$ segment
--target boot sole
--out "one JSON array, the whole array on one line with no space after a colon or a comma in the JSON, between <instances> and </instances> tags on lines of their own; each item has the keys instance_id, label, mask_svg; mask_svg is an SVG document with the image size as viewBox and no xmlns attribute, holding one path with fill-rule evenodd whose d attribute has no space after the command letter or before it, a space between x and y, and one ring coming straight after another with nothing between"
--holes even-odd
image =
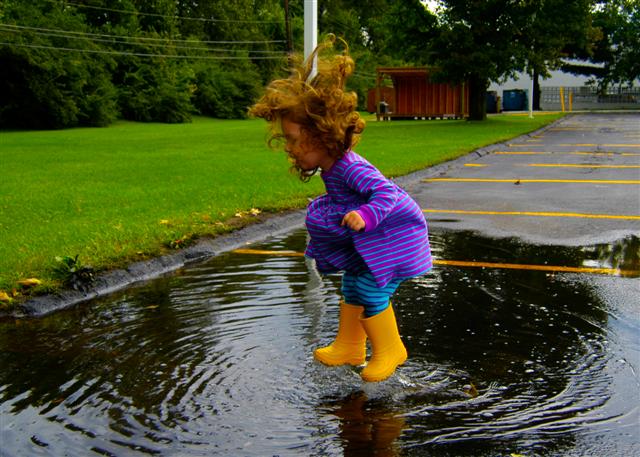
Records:
<instances>
[{"instance_id":1,"label":"boot sole","mask_svg":"<svg viewBox=\"0 0 640 457\"><path fill-rule=\"evenodd\" d=\"M336 366L345 365L358 366L364 364L366 357L359 359L351 359L347 360L337 359L329 359L322 356L318 356L316 352L314 352L314 358L318 361L324 365L329 366Z\"/></svg>"}]
</instances>

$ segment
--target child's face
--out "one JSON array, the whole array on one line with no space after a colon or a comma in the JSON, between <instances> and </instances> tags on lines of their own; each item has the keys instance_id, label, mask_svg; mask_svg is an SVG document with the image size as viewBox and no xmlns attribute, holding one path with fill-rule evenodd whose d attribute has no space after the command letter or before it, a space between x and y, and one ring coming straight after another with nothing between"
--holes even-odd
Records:
<instances>
[{"instance_id":1,"label":"child's face","mask_svg":"<svg viewBox=\"0 0 640 457\"><path fill-rule=\"evenodd\" d=\"M311 141L307 132L303 129L301 125L290 120L285 117L281 123L284 136L286 141L285 150L295 161L296 165L303 170L310 171L319 167L325 170L329 170L335 161L325 150L317 146Z\"/></svg>"}]
</instances>

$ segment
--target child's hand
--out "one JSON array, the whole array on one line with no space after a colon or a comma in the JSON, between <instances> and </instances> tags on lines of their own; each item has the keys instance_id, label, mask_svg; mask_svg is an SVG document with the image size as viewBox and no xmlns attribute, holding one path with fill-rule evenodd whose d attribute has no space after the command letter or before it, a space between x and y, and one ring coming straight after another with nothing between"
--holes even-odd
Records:
<instances>
[{"instance_id":1,"label":"child's hand","mask_svg":"<svg viewBox=\"0 0 640 457\"><path fill-rule=\"evenodd\" d=\"M341 226L347 225L350 229L358 232L364 230L366 225L365 221L363 219L357 211L351 211L345 215L342 221Z\"/></svg>"}]
</instances>

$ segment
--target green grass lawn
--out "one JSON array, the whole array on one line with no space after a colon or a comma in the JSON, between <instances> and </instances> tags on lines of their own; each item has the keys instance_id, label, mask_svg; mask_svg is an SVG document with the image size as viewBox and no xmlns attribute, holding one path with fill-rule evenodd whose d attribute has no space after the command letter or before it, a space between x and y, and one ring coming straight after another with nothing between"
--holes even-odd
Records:
<instances>
[{"instance_id":1,"label":"green grass lawn","mask_svg":"<svg viewBox=\"0 0 640 457\"><path fill-rule=\"evenodd\" d=\"M0 240L0 290L10 291L20 279L35 277L43 280L42 292L57 287L51 272L56 256L79 256L79 260L98 269L121 267L133 261L161 254L175 239L214 235L230 230L229 219L242 211L241 221L250 221L253 217L243 215L253 208L268 212L305 207L307 198L324 192L319 177L305 184L289 173L285 155L265 148L266 125L262 120L230 121L196 118L192 124L147 124L120 122L106 128L84 128L58 131L0 132ZM550 113L530 119L525 116L495 116L484 122L446 121L403 121L378 123L371 119L356 150L389 176L398 176L457 157L476 148L534 130L560 117Z\"/></svg>"}]
</instances>

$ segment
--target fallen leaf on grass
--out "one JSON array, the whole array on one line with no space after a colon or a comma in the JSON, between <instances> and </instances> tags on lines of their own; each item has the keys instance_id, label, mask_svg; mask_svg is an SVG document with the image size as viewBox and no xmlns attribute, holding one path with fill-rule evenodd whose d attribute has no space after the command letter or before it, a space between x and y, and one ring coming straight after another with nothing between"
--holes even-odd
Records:
<instances>
[{"instance_id":1,"label":"fallen leaf on grass","mask_svg":"<svg viewBox=\"0 0 640 457\"><path fill-rule=\"evenodd\" d=\"M261 210L260 210L256 208L252 208L248 211L240 211L236 213L235 212L235 217L242 218L243 218L249 215L254 216L254 217L259 215L260 213L261 215Z\"/></svg>"},{"instance_id":2,"label":"fallen leaf on grass","mask_svg":"<svg viewBox=\"0 0 640 457\"><path fill-rule=\"evenodd\" d=\"M40 280L36 278L29 278L27 279L21 280L17 282L20 285L24 287L31 287L42 284Z\"/></svg>"}]
</instances>

